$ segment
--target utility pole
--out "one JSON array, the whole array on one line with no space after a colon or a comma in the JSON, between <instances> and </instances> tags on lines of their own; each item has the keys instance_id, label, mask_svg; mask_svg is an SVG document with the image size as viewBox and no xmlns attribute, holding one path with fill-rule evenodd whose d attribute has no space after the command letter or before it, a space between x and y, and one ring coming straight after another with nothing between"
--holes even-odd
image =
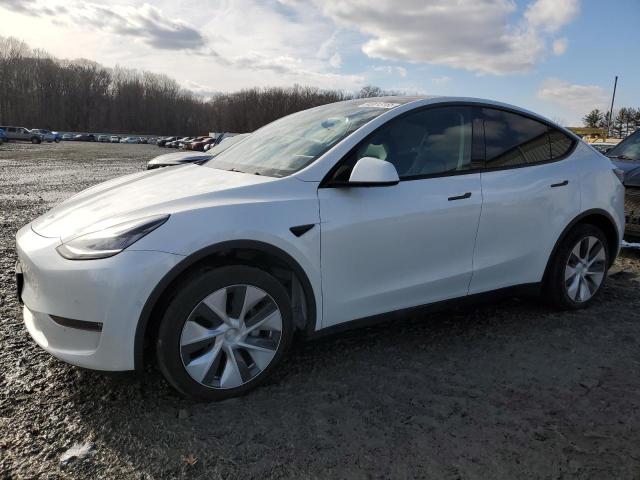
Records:
<instances>
[{"instance_id":1,"label":"utility pole","mask_svg":"<svg viewBox=\"0 0 640 480\"><path fill-rule=\"evenodd\" d=\"M607 139L610 135L610 130L611 124L613 120L612 116L613 114L613 110L615 97L617 85L618 76L615 76L614 86L613 91L612 99L609 114L609 118L607 124Z\"/></svg>"}]
</instances>

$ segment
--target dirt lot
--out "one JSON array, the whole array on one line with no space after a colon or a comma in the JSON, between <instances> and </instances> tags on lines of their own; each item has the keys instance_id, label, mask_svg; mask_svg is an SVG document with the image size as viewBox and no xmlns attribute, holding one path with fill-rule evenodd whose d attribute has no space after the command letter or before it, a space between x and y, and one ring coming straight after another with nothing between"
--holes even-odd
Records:
<instances>
[{"instance_id":1,"label":"dirt lot","mask_svg":"<svg viewBox=\"0 0 640 480\"><path fill-rule=\"evenodd\" d=\"M142 169L147 160L164 151L154 146L63 143L59 145L5 145L0 148L0 478L424 478L640 478L640 254L628 250L616 263L623 271L611 277L600 301L588 311L560 314L534 299L510 300L473 309L396 322L296 346L282 372L267 385L243 398L215 404L196 404L179 398L152 367L141 374L110 375L76 369L50 357L33 343L23 327L13 285L14 235L17 229L64 198L99 181ZM88 442L90 453L63 466L60 456L74 444Z\"/></svg>"}]
</instances>

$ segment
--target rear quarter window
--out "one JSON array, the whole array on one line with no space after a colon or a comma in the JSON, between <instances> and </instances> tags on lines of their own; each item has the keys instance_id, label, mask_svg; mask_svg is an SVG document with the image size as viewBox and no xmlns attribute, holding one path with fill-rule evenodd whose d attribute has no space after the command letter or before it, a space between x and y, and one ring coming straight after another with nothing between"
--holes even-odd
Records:
<instances>
[{"instance_id":1,"label":"rear quarter window","mask_svg":"<svg viewBox=\"0 0 640 480\"><path fill-rule=\"evenodd\" d=\"M510 167L545 162L551 160L548 131L549 127L542 123L517 114L495 109L483 109L486 150L486 167L491 168Z\"/></svg>"},{"instance_id":2,"label":"rear quarter window","mask_svg":"<svg viewBox=\"0 0 640 480\"><path fill-rule=\"evenodd\" d=\"M563 132L536 120L514 113L496 109L484 108L483 112L486 150L486 168L503 168L543 163L562 158L570 152L576 142Z\"/></svg>"},{"instance_id":3,"label":"rear quarter window","mask_svg":"<svg viewBox=\"0 0 640 480\"><path fill-rule=\"evenodd\" d=\"M574 145L574 140L572 139L562 132L556 129L551 128L549 132L550 145L551 153L551 158L556 159L560 158L566 155L570 152Z\"/></svg>"}]
</instances>

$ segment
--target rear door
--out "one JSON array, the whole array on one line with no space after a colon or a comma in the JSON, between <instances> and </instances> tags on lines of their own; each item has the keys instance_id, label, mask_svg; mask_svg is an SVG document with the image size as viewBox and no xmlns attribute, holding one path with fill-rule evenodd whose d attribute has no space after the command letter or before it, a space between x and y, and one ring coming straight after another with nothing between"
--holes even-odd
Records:
<instances>
[{"instance_id":1,"label":"rear door","mask_svg":"<svg viewBox=\"0 0 640 480\"><path fill-rule=\"evenodd\" d=\"M560 131L541 122L513 112L486 108L483 112L484 127L486 142L486 167L481 176L482 180L483 203L474 258L474 271L470 287L469 294L499 289L510 286L541 282L550 253L563 230L580 212L580 193L579 166L569 154L575 145L573 140Z\"/></svg>"},{"instance_id":2,"label":"rear door","mask_svg":"<svg viewBox=\"0 0 640 480\"><path fill-rule=\"evenodd\" d=\"M432 108L406 114L390 121L356 147L337 170L336 176L344 180L357 160L365 156L376 157L393 163L400 177L398 185L369 187L329 186L319 189L321 225L321 251L324 327L355 319L466 295L471 277L473 251L482 201L479 172L472 160L472 108L463 106Z\"/></svg>"}]
</instances>

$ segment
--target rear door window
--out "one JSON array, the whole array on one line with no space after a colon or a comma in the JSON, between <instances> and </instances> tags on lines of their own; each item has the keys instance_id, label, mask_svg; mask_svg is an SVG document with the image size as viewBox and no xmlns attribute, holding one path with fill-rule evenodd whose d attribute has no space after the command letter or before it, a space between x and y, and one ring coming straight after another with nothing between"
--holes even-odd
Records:
<instances>
[{"instance_id":1,"label":"rear door window","mask_svg":"<svg viewBox=\"0 0 640 480\"><path fill-rule=\"evenodd\" d=\"M552 155L549 138L549 127L541 122L513 113L495 109L483 108L486 149L486 168L499 168L520 166L551 161Z\"/></svg>"}]
</instances>

